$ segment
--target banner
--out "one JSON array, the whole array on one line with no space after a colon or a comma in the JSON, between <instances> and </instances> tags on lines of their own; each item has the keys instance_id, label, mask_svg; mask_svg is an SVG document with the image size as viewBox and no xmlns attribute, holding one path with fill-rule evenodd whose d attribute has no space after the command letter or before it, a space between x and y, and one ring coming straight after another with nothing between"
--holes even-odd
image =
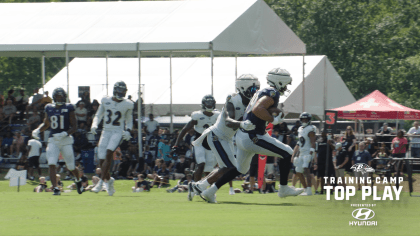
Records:
<instances>
[{"instance_id":1,"label":"banner","mask_svg":"<svg viewBox=\"0 0 420 236\"><path fill-rule=\"evenodd\" d=\"M337 111L329 110L325 110L325 129L327 133L330 133L335 134L337 129L336 122L337 124Z\"/></svg>"}]
</instances>

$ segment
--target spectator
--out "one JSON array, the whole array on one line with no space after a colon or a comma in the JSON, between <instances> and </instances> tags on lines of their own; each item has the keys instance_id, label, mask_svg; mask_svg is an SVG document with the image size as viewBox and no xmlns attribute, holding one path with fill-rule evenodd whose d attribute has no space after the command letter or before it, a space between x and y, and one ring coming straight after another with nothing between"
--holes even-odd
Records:
<instances>
[{"instance_id":1,"label":"spectator","mask_svg":"<svg viewBox=\"0 0 420 236\"><path fill-rule=\"evenodd\" d=\"M157 157L158 155L158 148L160 141L161 137L158 135L158 131L156 129L153 133L153 135L148 138L147 144L149 145L150 151L152 153L153 157Z\"/></svg>"},{"instance_id":2,"label":"spectator","mask_svg":"<svg viewBox=\"0 0 420 236\"><path fill-rule=\"evenodd\" d=\"M75 110L76 118L78 122L78 124L82 123L86 123L87 121L87 109L85 107L85 103L82 101L81 100L78 104L77 108Z\"/></svg>"},{"instance_id":3,"label":"spectator","mask_svg":"<svg viewBox=\"0 0 420 236\"><path fill-rule=\"evenodd\" d=\"M163 159L156 159L155 162L155 167L154 165L152 174L148 174L147 176L149 179L153 179L157 176L157 172L161 167L162 163L164 163Z\"/></svg>"},{"instance_id":4,"label":"spectator","mask_svg":"<svg viewBox=\"0 0 420 236\"><path fill-rule=\"evenodd\" d=\"M46 182L45 177L40 177L39 180L40 182L38 186L34 188L34 192L39 193L44 191L46 192L50 192L54 191L49 188L48 187Z\"/></svg>"},{"instance_id":5,"label":"spectator","mask_svg":"<svg viewBox=\"0 0 420 236\"><path fill-rule=\"evenodd\" d=\"M366 164L370 166L371 166L371 162L372 158L368 151L365 150L365 144L366 143L362 142L360 143L359 144L359 148L358 150L354 152L352 159L352 165L359 164ZM364 177L364 185L367 186L367 180L366 178L368 175L367 171L366 173L359 172L361 171L354 170L354 174L356 178L363 177ZM360 178L358 181L358 190L361 190Z\"/></svg>"},{"instance_id":6,"label":"spectator","mask_svg":"<svg viewBox=\"0 0 420 236\"><path fill-rule=\"evenodd\" d=\"M137 130L132 130L131 133L132 138L129 140L128 145L128 151L131 153L138 153L138 135Z\"/></svg>"},{"instance_id":7,"label":"spectator","mask_svg":"<svg viewBox=\"0 0 420 236\"><path fill-rule=\"evenodd\" d=\"M19 112L20 112L19 116L20 120L23 120L24 116L24 112L26 111L27 104L28 106L29 97L24 93L25 91L24 89L20 89L20 95L16 97L16 107Z\"/></svg>"},{"instance_id":8,"label":"spectator","mask_svg":"<svg viewBox=\"0 0 420 236\"><path fill-rule=\"evenodd\" d=\"M37 88L34 89L34 94L32 98L32 103L26 107L26 113L27 119L29 116L29 111L34 109L39 110L39 109L41 106L40 102L43 97L43 95L41 94L39 94L39 89Z\"/></svg>"},{"instance_id":9,"label":"spectator","mask_svg":"<svg viewBox=\"0 0 420 236\"><path fill-rule=\"evenodd\" d=\"M157 172L157 176L155 176L154 181L153 181L151 186L152 186L159 183L159 187L157 188L161 188L164 184L165 185L169 184L169 174L170 174L169 170L168 170L165 162L161 164L161 170L160 168Z\"/></svg>"},{"instance_id":10,"label":"spectator","mask_svg":"<svg viewBox=\"0 0 420 236\"><path fill-rule=\"evenodd\" d=\"M36 169L37 169L38 175L40 178L41 174L41 170L39 167L39 160L42 148L42 146L41 142L35 139L30 139L28 143L28 153L29 151L28 157L29 171L28 169L29 174L28 175L30 180L34 180L35 178L33 174L33 170Z\"/></svg>"},{"instance_id":11,"label":"spectator","mask_svg":"<svg viewBox=\"0 0 420 236\"><path fill-rule=\"evenodd\" d=\"M89 128L90 128L95 115L98 109L99 105L99 104L97 100L93 100L93 102L92 102L90 111L88 112L87 119L87 124ZM101 121L102 123L102 120Z\"/></svg>"},{"instance_id":12,"label":"spectator","mask_svg":"<svg viewBox=\"0 0 420 236\"><path fill-rule=\"evenodd\" d=\"M11 147L13 143L13 140L12 133L7 131L5 139L4 137L3 140L1 144L1 156L6 157L9 155L13 154L11 153L10 152L10 147Z\"/></svg>"},{"instance_id":13,"label":"spectator","mask_svg":"<svg viewBox=\"0 0 420 236\"><path fill-rule=\"evenodd\" d=\"M195 134L195 130L194 129L190 129L192 130L189 130L187 134L186 134L184 138L185 142L185 145L189 148L187 149L192 150L192 144L191 146L192 140Z\"/></svg>"},{"instance_id":14,"label":"spectator","mask_svg":"<svg viewBox=\"0 0 420 236\"><path fill-rule=\"evenodd\" d=\"M28 127L29 127L31 131L37 128L39 125L41 121L41 117L39 116L38 112L33 112L31 117L27 120Z\"/></svg>"},{"instance_id":15,"label":"spectator","mask_svg":"<svg viewBox=\"0 0 420 236\"><path fill-rule=\"evenodd\" d=\"M0 97L0 107L2 108L4 105L4 95L1 94Z\"/></svg>"},{"instance_id":16,"label":"spectator","mask_svg":"<svg viewBox=\"0 0 420 236\"><path fill-rule=\"evenodd\" d=\"M392 148L393 146L392 152L392 156L396 158L404 158L406 153L406 147L408 143L407 139L404 136L404 132L403 130L399 130L396 137L392 140Z\"/></svg>"},{"instance_id":17,"label":"spectator","mask_svg":"<svg viewBox=\"0 0 420 236\"><path fill-rule=\"evenodd\" d=\"M370 138L372 137L368 137L368 139L367 137L365 141L366 147L366 149L371 155L373 158L374 153L378 151L379 149L378 142L376 141L376 137Z\"/></svg>"},{"instance_id":18,"label":"spectator","mask_svg":"<svg viewBox=\"0 0 420 236\"><path fill-rule=\"evenodd\" d=\"M345 172L344 174L345 168L345 166L349 160L348 152L344 149L342 147L342 143L336 143L336 145L335 147L337 151L336 157L334 161L335 174L337 178L341 178L342 182L343 182L342 186L346 187L346 185L344 180Z\"/></svg>"},{"instance_id":19,"label":"spectator","mask_svg":"<svg viewBox=\"0 0 420 236\"><path fill-rule=\"evenodd\" d=\"M147 145L145 145L143 155L145 161L145 165L148 165L151 169L153 166L153 155L150 151L150 147Z\"/></svg>"},{"instance_id":20,"label":"spectator","mask_svg":"<svg viewBox=\"0 0 420 236\"><path fill-rule=\"evenodd\" d=\"M371 157L381 159L387 158L389 157L386 151L386 147L382 147ZM387 161L385 160L377 160L376 163L376 169L381 169L385 168Z\"/></svg>"},{"instance_id":21,"label":"spectator","mask_svg":"<svg viewBox=\"0 0 420 236\"><path fill-rule=\"evenodd\" d=\"M6 99L6 100L10 99L12 100L12 104L15 105L16 105L16 99L13 95L14 93L14 89L12 89L8 91L8 95Z\"/></svg>"},{"instance_id":22,"label":"spectator","mask_svg":"<svg viewBox=\"0 0 420 236\"><path fill-rule=\"evenodd\" d=\"M114 151L113 156L113 165L112 172L114 172L114 173L118 172L120 163L122 162L122 153L120 147L116 147L118 148Z\"/></svg>"},{"instance_id":23,"label":"spectator","mask_svg":"<svg viewBox=\"0 0 420 236\"><path fill-rule=\"evenodd\" d=\"M137 192L150 191L150 189L149 182L144 180L144 178L143 174L138 174L138 178L137 182L135 179L135 186L131 188L133 192Z\"/></svg>"},{"instance_id":24,"label":"spectator","mask_svg":"<svg viewBox=\"0 0 420 236\"><path fill-rule=\"evenodd\" d=\"M392 141L392 156L395 158L405 158L406 156L406 149L408 142L406 138L404 136L404 132L403 130L399 130L397 133L397 135ZM400 172L401 170L401 175L403 175L402 171L404 166L404 162L403 161L401 167ZM396 166L395 164L395 168L397 168L397 164ZM398 171L397 169L395 170Z\"/></svg>"},{"instance_id":25,"label":"spectator","mask_svg":"<svg viewBox=\"0 0 420 236\"><path fill-rule=\"evenodd\" d=\"M91 109L90 94L88 91L85 91L82 96L81 99L85 104L85 106L87 109Z\"/></svg>"},{"instance_id":26,"label":"spectator","mask_svg":"<svg viewBox=\"0 0 420 236\"><path fill-rule=\"evenodd\" d=\"M188 191L188 185L192 180L193 175L189 174L186 173L187 171L185 171L186 174L186 176L179 180L177 185L173 188L171 189L167 188L166 190L168 193L172 193L176 191L181 192L179 193L183 192ZM189 173L189 168L188 170Z\"/></svg>"},{"instance_id":27,"label":"spectator","mask_svg":"<svg viewBox=\"0 0 420 236\"><path fill-rule=\"evenodd\" d=\"M345 134L343 138L343 145L342 145L348 153L348 156L352 158L355 151L356 139L351 126L347 126ZM347 171L350 171L351 165L350 161L345 167Z\"/></svg>"},{"instance_id":28,"label":"spectator","mask_svg":"<svg viewBox=\"0 0 420 236\"><path fill-rule=\"evenodd\" d=\"M300 119L299 121L298 119L295 123L295 125L291 128L294 129L298 130L301 125Z\"/></svg>"},{"instance_id":29,"label":"spectator","mask_svg":"<svg viewBox=\"0 0 420 236\"><path fill-rule=\"evenodd\" d=\"M14 152L15 151L16 151L16 155L14 156L18 156L24 144L24 138L21 134L20 131L16 131L15 134L13 142L10 148L10 152L13 156Z\"/></svg>"},{"instance_id":30,"label":"spectator","mask_svg":"<svg viewBox=\"0 0 420 236\"><path fill-rule=\"evenodd\" d=\"M0 106L0 125L5 122L5 116L3 112L3 106Z\"/></svg>"},{"instance_id":31,"label":"spectator","mask_svg":"<svg viewBox=\"0 0 420 236\"><path fill-rule=\"evenodd\" d=\"M51 97L49 97L49 92L47 91L45 91L43 96L39 103L40 103L40 109L43 109L45 106L46 105L53 102L52 101Z\"/></svg>"},{"instance_id":32,"label":"spectator","mask_svg":"<svg viewBox=\"0 0 420 236\"><path fill-rule=\"evenodd\" d=\"M189 163L185 161L185 156L181 155L180 157L179 155L179 163L178 161L175 165L174 175L174 179L180 179L184 177L185 177L185 169L188 169L189 167Z\"/></svg>"},{"instance_id":33,"label":"spectator","mask_svg":"<svg viewBox=\"0 0 420 236\"><path fill-rule=\"evenodd\" d=\"M153 134L155 130L159 130L159 124L155 119L154 121L154 116L153 114L149 114L149 120L145 122L144 126L144 131L147 135L148 139Z\"/></svg>"},{"instance_id":34,"label":"spectator","mask_svg":"<svg viewBox=\"0 0 420 236\"><path fill-rule=\"evenodd\" d=\"M118 174L120 179L127 179L128 175L127 174L130 167L130 163L129 156L123 156L122 161L119 165L118 170Z\"/></svg>"},{"instance_id":35,"label":"spectator","mask_svg":"<svg viewBox=\"0 0 420 236\"><path fill-rule=\"evenodd\" d=\"M169 140L168 139L164 139L159 143L158 148L158 156L159 158L163 158L164 161L169 165L172 158L169 156L171 148L170 147L168 144L169 144Z\"/></svg>"},{"instance_id":36,"label":"spectator","mask_svg":"<svg viewBox=\"0 0 420 236\"><path fill-rule=\"evenodd\" d=\"M81 151L87 148L89 144L87 139L85 135L77 131L74 134L74 145L73 143L74 152L80 153Z\"/></svg>"},{"instance_id":37,"label":"spectator","mask_svg":"<svg viewBox=\"0 0 420 236\"><path fill-rule=\"evenodd\" d=\"M378 141L381 142L385 142L386 146L390 149L391 147L391 143L392 137L385 135L391 135L393 132L392 128L388 126L388 123L383 123L383 126L377 131Z\"/></svg>"},{"instance_id":38,"label":"spectator","mask_svg":"<svg viewBox=\"0 0 420 236\"><path fill-rule=\"evenodd\" d=\"M16 113L17 109L13 104L13 101L11 99L7 99L6 104L3 108L3 111L4 119L8 119L10 125L12 123L12 119L13 119Z\"/></svg>"},{"instance_id":39,"label":"spectator","mask_svg":"<svg viewBox=\"0 0 420 236\"><path fill-rule=\"evenodd\" d=\"M413 123L413 127L411 127L407 133L408 136L412 137L411 142L411 157L416 158L420 158L420 130L419 123L420 122L416 121Z\"/></svg>"}]
</instances>

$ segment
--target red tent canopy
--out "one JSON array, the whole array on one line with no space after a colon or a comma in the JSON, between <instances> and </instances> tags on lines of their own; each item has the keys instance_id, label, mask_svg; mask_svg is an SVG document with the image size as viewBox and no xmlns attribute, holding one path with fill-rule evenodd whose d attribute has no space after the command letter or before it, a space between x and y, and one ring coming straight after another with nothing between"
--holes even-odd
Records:
<instances>
[{"instance_id":1,"label":"red tent canopy","mask_svg":"<svg viewBox=\"0 0 420 236\"><path fill-rule=\"evenodd\" d=\"M338 118L348 119L369 120L387 120L391 119L410 120L416 120L420 119L420 110L417 110L403 106L397 103L376 89L375 91L361 99L351 104L339 108L331 109L338 111Z\"/></svg>"}]
</instances>

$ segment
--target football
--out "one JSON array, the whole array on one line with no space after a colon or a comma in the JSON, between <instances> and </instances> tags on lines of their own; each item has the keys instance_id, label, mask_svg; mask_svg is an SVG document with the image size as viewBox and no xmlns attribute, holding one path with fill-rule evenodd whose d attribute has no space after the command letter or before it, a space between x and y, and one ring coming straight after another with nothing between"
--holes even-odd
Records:
<instances>
[{"instance_id":1,"label":"football","mask_svg":"<svg viewBox=\"0 0 420 236\"><path fill-rule=\"evenodd\" d=\"M271 107L273 108L269 108L268 111L272 116L276 116L282 112L282 110L276 107ZM282 115L282 118L284 118L284 112Z\"/></svg>"}]
</instances>

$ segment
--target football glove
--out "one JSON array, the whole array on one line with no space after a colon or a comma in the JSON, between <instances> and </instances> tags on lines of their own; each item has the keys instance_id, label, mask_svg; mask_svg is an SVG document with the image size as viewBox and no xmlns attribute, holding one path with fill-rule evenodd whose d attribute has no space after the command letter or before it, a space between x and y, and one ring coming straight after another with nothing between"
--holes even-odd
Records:
<instances>
[{"instance_id":1,"label":"football glove","mask_svg":"<svg viewBox=\"0 0 420 236\"><path fill-rule=\"evenodd\" d=\"M38 129L36 129L32 131L32 137L36 139L41 139L39 138L40 130Z\"/></svg>"},{"instance_id":2,"label":"football glove","mask_svg":"<svg viewBox=\"0 0 420 236\"><path fill-rule=\"evenodd\" d=\"M245 120L247 121L240 122L240 127L245 130L247 131L255 129L256 126L250 121L249 120Z\"/></svg>"},{"instance_id":3,"label":"football glove","mask_svg":"<svg viewBox=\"0 0 420 236\"><path fill-rule=\"evenodd\" d=\"M129 141L131 139L131 135L129 131L124 131L122 136L123 138L123 140Z\"/></svg>"},{"instance_id":4,"label":"football glove","mask_svg":"<svg viewBox=\"0 0 420 236\"><path fill-rule=\"evenodd\" d=\"M91 134L96 135L97 134L96 129L97 131L97 127L92 126L91 129L90 133L93 133Z\"/></svg>"},{"instance_id":5,"label":"football glove","mask_svg":"<svg viewBox=\"0 0 420 236\"><path fill-rule=\"evenodd\" d=\"M284 113L280 112L280 114L279 114L275 117L274 118L273 122L270 122L274 125L276 125L280 123L285 119L282 118L282 114Z\"/></svg>"}]
</instances>

